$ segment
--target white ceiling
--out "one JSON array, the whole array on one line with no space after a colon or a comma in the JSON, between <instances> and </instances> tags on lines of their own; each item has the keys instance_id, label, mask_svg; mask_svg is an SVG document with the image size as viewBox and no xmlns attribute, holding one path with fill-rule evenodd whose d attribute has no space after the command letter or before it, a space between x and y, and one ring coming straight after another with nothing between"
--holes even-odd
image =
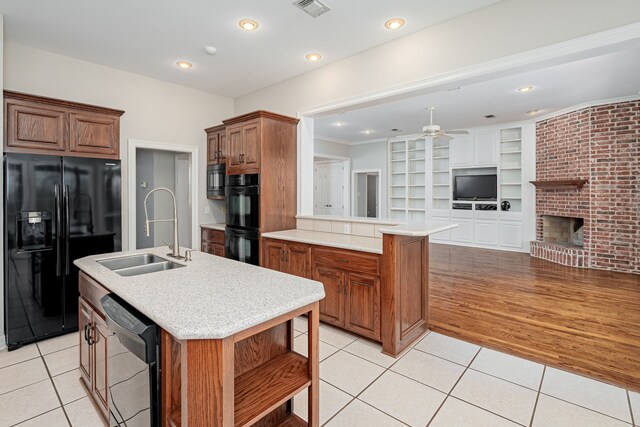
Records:
<instances>
[{"instance_id":1,"label":"white ceiling","mask_svg":"<svg viewBox=\"0 0 640 427\"><path fill-rule=\"evenodd\" d=\"M4 28L6 40L204 90L231 97L242 95L433 25L494 3L499 0L322 0L332 11L315 19L295 7L290 0L57 0L0 0L0 12L4 14ZM386 19L403 16L407 24L399 30L389 31L383 25ZM251 33L241 30L238 24L243 17L259 21L259 28ZM308 52L319 52L324 56L321 62L311 63L304 58ZM180 70L175 64L179 59L193 62L192 70ZM202 49L209 45L218 48L216 56L207 56Z\"/></svg>"},{"instance_id":2,"label":"white ceiling","mask_svg":"<svg viewBox=\"0 0 640 427\"><path fill-rule=\"evenodd\" d=\"M428 121L426 107L435 106L434 123L450 130L533 119L526 111L539 110L538 116L544 115L587 102L640 94L640 49L631 49L547 68L474 84L450 91L443 91L350 111L340 114L316 118L314 128L316 137L345 142L357 142L400 135L417 134ZM519 93L517 88L533 85L535 90L527 93ZM368 135L361 132L366 128L375 132ZM485 119L486 114L496 115L495 119ZM399 128L402 132L392 132L391 128ZM337 122L345 123L342 127L335 126Z\"/></svg>"}]
</instances>

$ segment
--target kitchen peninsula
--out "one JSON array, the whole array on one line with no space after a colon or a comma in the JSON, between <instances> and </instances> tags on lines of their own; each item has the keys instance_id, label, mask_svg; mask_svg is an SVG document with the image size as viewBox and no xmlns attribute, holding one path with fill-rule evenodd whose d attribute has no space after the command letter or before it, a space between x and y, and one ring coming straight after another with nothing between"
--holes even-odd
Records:
<instances>
[{"instance_id":1,"label":"kitchen peninsula","mask_svg":"<svg viewBox=\"0 0 640 427\"><path fill-rule=\"evenodd\" d=\"M110 391L105 361L109 352L106 347L104 312L100 300L109 293L115 294L157 324L160 329L161 394L160 399L160 426L262 426L283 425L290 426L319 426L318 403L318 302L325 296L321 283L256 267L200 252L193 253L191 261L176 261L166 256L166 247L85 257L74 262L80 269L80 310L85 321L84 338L90 337L85 344L81 335L81 371L84 384L104 416L108 417L110 406ZM132 276L121 275L126 269L117 270L106 266L108 261L142 254L163 258L177 265L163 271ZM308 358L292 351L293 331L293 317L308 314ZM292 397L308 387L308 424L292 413Z\"/></svg>"},{"instance_id":2,"label":"kitchen peninsula","mask_svg":"<svg viewBox=\"0 0 640 427\"><path fill-rule=\"evenodd\" d=\"M326 296L319 304L320 320L382 344L383 353L396 357L427 332L429 325L428 312L429 300L429 236L455 228L456 224L439 224L428 222L403 224L366 218L356 218L298 215L296 229L262 233L262 266L275 270L323 282Z\"/></svg>"}]
</instances>

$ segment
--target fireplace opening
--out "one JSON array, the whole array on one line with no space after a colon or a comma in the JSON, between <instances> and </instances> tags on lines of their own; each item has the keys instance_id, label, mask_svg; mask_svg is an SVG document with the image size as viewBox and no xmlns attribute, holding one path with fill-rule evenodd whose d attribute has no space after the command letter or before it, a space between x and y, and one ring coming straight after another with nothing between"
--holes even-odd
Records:
<instances>
[{"instance_id":1,"label":"fireplace opening","mask_svg":"<svg viewBox=\"0 0 640 427\"><path fill-rule=\"evenodd\" d=\"M566 217L547 215L542 215L543 225L543 242L547 242L569 247L584 248L584 235L583 231L584 223L584 218L578 218Z\"/></svg>"}]
</instances>

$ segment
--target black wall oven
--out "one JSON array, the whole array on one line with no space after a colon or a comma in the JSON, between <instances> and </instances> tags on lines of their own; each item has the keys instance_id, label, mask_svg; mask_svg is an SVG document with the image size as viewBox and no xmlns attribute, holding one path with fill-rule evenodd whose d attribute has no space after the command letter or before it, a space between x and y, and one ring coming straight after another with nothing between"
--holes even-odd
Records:
<instances>
[{"instance_id":1,"label":"black wall oven","mask_svg":"<svg viewBox=\"0 0 640 427\"><path fill-rule=\"evenodd\" d=\"M226 169L225 164L220 164L218 165L209 165L207 168L207 197L210 199L218 199L220 200L225 198L225 185Z\"/></svg>"},{"instance_id":2,"label":"black wall oven","mask_svg":"<svg viewBox=\"0 0 640 427\"><path fill-rule=\"evenodd\" d=\"M259 177L258 174L228 176L226 190L226 214L225 251L226 257L232 259L255 265L259 265L259 212L260 199Z\"/></svg>"}]
</instances>

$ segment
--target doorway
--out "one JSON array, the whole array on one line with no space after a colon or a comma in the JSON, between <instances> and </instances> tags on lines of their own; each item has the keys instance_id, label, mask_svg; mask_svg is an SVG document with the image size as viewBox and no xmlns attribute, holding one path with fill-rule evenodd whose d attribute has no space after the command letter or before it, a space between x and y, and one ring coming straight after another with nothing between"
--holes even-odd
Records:
<instances>
[{"instance_id":1,"label":"doorway","mask_svg":"<svg viewBox=\"0 0 640 427\"><path fill-rule=\"evenodd\" d=\"M380 179L381 170L370 170L368 171L353 171L354 193L353 201L354 203L353 211L355 217L376 218L380 218L380 200L381 196Z\"/></svg>"},{"instance_id":2,"label":"doorway","mask_svg":"<svg viewBox=\"0 0 640 427\"><path fill-rule=\"evenodd\" d=\"M128 187L129 211L129 249L139 249L163 246L167 243L173 243L173 224L169 222L159 222L151 225L148 238L145 232L145 213L144 198L154 188L163 187L172 191L175 195L178 223L178 238L180 246L190 248L198 244L197 223L197 147L129 140L129 183ZM149 219L173 219L173 201L171 195L166 192L154 192L147 201L147 211Z\"/></svg>"}]
</instances>

